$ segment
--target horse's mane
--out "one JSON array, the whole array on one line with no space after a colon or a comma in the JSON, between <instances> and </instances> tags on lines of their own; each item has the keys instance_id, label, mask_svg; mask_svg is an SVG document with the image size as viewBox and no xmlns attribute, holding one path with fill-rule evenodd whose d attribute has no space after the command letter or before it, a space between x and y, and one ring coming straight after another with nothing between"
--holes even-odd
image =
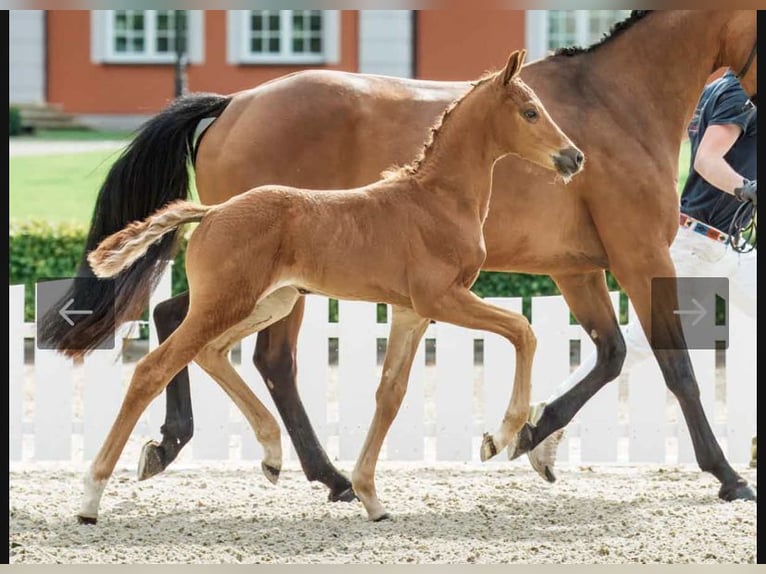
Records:
<instances>
[{"instance_id":1,"label":"horse's mane","mask_svg":"<svg viewBox=\"0 0 766 574\"><path fill-rule=\"evenodd\" d=\"M558 56L569 57L581 54L592 52L610 41L631 27L637 22L642 20L653 11L649 10L633 10L627 18L616 23L611 27L609 32L604 35L601 40L587 47L574 46L570 46L559 48L554 52L553 57Z\"/></svg>"},{"instance_id":2,"label":"horse's mane","mask_svg":"<svg viewBox=\"0 0 766 574\"><path fill-rule=\"evenodd\" d=\"M471 88L464 94L452 102L444 111L429 130L429 135L418 156L409 163L403 166L393 166L382 172L381 177L386 180L398 179L414 175L416 173L431 150L436 137L452 113L464 99L470 95L477 87L496 77L499 71L490 71L471 83Z\"/></svg>"}]
</instances>

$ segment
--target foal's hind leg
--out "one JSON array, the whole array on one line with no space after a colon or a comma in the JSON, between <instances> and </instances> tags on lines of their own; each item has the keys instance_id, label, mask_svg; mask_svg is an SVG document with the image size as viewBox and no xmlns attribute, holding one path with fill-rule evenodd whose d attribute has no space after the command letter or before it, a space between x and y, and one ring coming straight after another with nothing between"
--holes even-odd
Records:
<instances>
[{"instance_id":1,"label":"foal's hind leg","mask_svg":"<svg viewBox=\"0 0 766 574\"><path fill-rule=\"evenodd\" d=\"M265 453L261 465L264 475L273 483L277 483L282 463L282 452L279 425L271 414L241 378L231 364L227 356L230 345L222 347L210 343L194 359L224 390L244 415L255 433L257 439L262 445Z\"/></svg>"},{"instance_id":2,"label":"foal's hind leg","mask_svg":"<svg viewBox=\"0 0 766 574\"><path fill-rule=\"evenodd\" d=\"M389 516L378 499L374 482L374 472L381 447L389 428L399 409L406 391L412 362L420 342L430 322L410 309L394 307L391 329L383 367L383 374L376 395L376 410L364 444L352 474L352 482L355 493L365 506L370 520L379 521Z\"/></svg>"},{"instance_id":3,"label":"foal's hind leg","mask_svg":"<svg viewBox=\"0 0 766 574\"><path fill-rule=\"evenodd\" d=\"M279 425L272 415L242 379L230 363L227 355L230 348L243 338L278 321L291 312L299 296L298 291L292 287L284 287L273 292L259 302L255 308L244 318L208 345L200 352L195 361L217 381L245 416L255 433L258 440L264 447L265 454L262 464L263 472L273 484L277 481L281 468L282 454Z\"/></svg>"},{"instance_id":4,"label":"foal's hind leg","mask_svg":"<svg viewBox=\"0 0 766 574\"><path fill-rule=\"evenodd\" d=\"M296 382L296 353L298 337L303 315L304 297L300 297L289 315L258 333L257 342L253 359L255 365L262 376L284 423L300 461L304 474L309 481L320 481L330 489L328 496L329 501L350 501L356 499L349 479L336 469L329 459L315 433L300 398Z\"/></svg>"}]
</instances>

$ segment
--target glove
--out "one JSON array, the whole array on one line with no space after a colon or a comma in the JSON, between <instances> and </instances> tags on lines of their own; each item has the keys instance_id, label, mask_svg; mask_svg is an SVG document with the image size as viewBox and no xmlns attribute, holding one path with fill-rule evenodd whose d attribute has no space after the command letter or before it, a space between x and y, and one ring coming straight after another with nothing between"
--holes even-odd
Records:
<instances>
[{"instance_id":1,"label":"glove","mask_svg":"<svg viewBox=\"0 0 766 574\"><path fill-rule=\"evenodd\" d=\"M735 188L734 193L735 197L741 202L749 202L753 204L753 206L757 206L757 180L750 180L744 179L742 187Z\"/></svg>"}]
</instances>

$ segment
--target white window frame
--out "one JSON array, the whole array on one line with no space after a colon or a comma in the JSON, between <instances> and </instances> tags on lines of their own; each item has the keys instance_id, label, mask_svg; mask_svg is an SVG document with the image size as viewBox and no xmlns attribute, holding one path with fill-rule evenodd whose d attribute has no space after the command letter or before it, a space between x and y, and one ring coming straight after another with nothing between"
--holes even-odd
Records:
<instances>
[{"instance_id":1,"label":"white window frame","mask_svg":"<svg viewBox=\"0 0 766 574\"><path fill-rule=\"evenodd\" d=\"M91 14L91 60L95 63L122 64L173 64L176 60L175 52L161 53L156 53L156 36L157 10L144 10L145 32L145 40L147 48L153 50L142 53L126 53L116 52L114 48L114 36L115 10L93 10ZM188 10L187 15L187 56L190 63L198 64L204 62L204 10Z\"/></svg>"},{"instance_id":2,"label":"white window frame","mask_svg":"<svg viewBox=\"0 0 766 574\"><path fill-rule=\"evenodd\" d=\"M548 48L548 34L549 10L527 10L526 15L526 48L528 52L528 60L533 61L547 56L553 51ZM575 39L574 44L584 48L591 44L590 37L590 10L574 10L575 24Z\"/></svg>"},{"instance_id":3,"label":"white window frame","mask_svg":"<svg viewBox=\"0 0 766 574\"><path fill-rule=\"evenodd\" d=\"M251 35L250 24L251 10L229 10L227 24L227 59L230 64L285 65L335 64L339 62L340 44L340 11L334 10L322 10L322 54L303 53L295 54L291 52L292 10L280 10L280 44L281 50L280 54L254 53L250 51L250 43Z\"/></svg>"}]
</instances>

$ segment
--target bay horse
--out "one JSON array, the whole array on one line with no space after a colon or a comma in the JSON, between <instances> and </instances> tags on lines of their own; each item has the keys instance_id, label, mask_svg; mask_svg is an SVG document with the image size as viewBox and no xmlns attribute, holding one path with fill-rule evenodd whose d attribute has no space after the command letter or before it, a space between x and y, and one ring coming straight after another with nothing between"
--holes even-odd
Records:
<instances>
[{"instance_id":1,"label":"bay horse","mask_svg":"<svg viewBox=\"0 0 766 574\"><path fill-rule=\"evenodd\" d=\"M619 375L625 353L624 342L609 298L604 271L609 268L631 300L646 334L654 316L676 341L682 341L681 327L670 309L650 309L650 279L676 275L668 249L678 228L677 161L686 126L708 76L723 66L745 72L740 83L752 94L757 84L757 65L746 67L757 38L756 11L694 10L686 11L635 11L603 40L585 49L567 49L523 67L521 77L541 98L558 123L588 157L588 168L565 189L536 167L509 156L499 161L494 171L492 207L484 227L487 256L482 269L550 275L599 352L596 366L580 383L544 407L538 419L523 429L514 455L531 454L558 429L562 429L596 392ZM437 82L328 71L302 71L229 96L198 94L179 99L148 122L110 170L99 194L85 252L109 234L188 194L188 161L193 161L200 200L207 204L218 203L258 185L275 183L315 189L343 189L371 183L388 165L405 163L415 155L433 122L454 99L470 88L469 82ZM290 435L307 479L327 485L330 501L354 498L349 480L331 463L312 428L297 390L296 348L304 304L300 298L290 315L259 333L254 359ZM117 300L96 286L70 295L95 312L72 326L51 322L47 338L69 355L91 348L114 331L102 318L114 304L118 323L139 317L165 260L173 254L173 238L167 236L117 279ZM700 468L718 478L722 500L755 499L755 493L725 459L705 416L688 351L655 351L666 384L680 402ZM142 479L166 469L193 435L193 418L187 369L183 369L167 387L167 412L160 445L152 441L141 455ZM168 337L187 314L188 293L156 306L154 316L161 341ZM199 127L213 120L194 146ZM79 273L92 274L84 261ZM552 476L543 463L541 475Z\"/></svg>"},{"instance_id":2,"label":"bay horse","mask_svg":"<svg viewBox=\"0 0 766 574\"><path fill-rule=\"evenodd\" d=\"M413 356L431 319L488 331L504 336L516 349L516 367L511 399L497 433L485 435L480 457L485 461L514 441L529 415L530 379L536 340L525 316L488 304L470 291L486 256L482 228L489 209L493 164L501 157L511 153L569 179L582 169L584 156L557 126L533 92L518 77L526 52L514 51L503 70L480 79L445 111L420 155L410 165L388 172L377 182L352 190L314 191L274 185L258 187L212 207L180 200L104 239L87 258L97 278L111 278L145 255L148 247L187 222L199 222L188 243L186 265L190 297L188 313L176 331L138 363L116 419L85 480L84 504L78 518L86 523L95 521L102 491L140 415L177 372L193 360L211 375L242 410L265 450L262 470L275 483L281 468L280 426L229 363L229 350L244 337L288 316L301 293L317 293L336 298L388 303L393 306L393 318L373 420L352 475L352 488L374 522L389 517L375 492L374 471L381 446L405 394Z\"/></svg>"}]
</instances>

